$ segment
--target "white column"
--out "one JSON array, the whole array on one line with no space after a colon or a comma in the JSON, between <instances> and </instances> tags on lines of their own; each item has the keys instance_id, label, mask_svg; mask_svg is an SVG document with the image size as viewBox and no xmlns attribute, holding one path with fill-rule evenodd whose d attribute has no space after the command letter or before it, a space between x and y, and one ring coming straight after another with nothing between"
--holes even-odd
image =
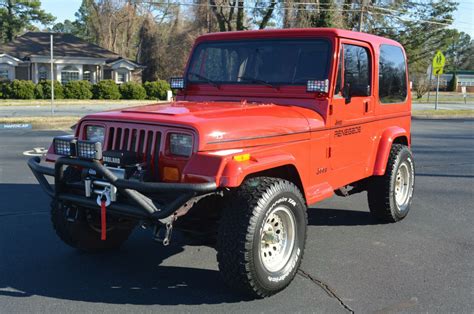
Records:
<instances>
[{"instance_id":1,"label":"white column","mask_svg":"<svg viewBox=\"0 0 474 314\"><path fill-rule=\"evenodd\" d=\"M32 79L33 83L37 84L38 82L38 65L35 61L33 68L33 72Z\"/></svg>"},{"instance_id":2,"label":"white column","mask_svg":"<svg viewBox=\"0 0 474 314\"><path fill-rule=\"evenodd\" d=\"M79 80L83 80L83 65L81 64L82 65L78 65L77 67L79 71Z\"/></svg>"}]
</instances>

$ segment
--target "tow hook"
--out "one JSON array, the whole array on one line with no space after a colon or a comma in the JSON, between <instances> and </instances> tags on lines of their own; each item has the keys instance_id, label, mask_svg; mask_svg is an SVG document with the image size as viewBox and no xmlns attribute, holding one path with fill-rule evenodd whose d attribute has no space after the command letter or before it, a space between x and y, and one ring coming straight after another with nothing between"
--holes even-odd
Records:
<instances>
[{"instance_id":1,"label":"tow hook","mask_svg":"<svg viewBox=\"0 0 474 314\"><path fill-rule=\"evenodd\" d=\"M173 228L173 224L176 220L176 215L172 215L166 219L167 221L163 223L165 224L160 225L156 225L154 231L154 237L153 239L158 242L162 242L163 246L167 246L170 244Z\"/></svg>"}]
</instances>

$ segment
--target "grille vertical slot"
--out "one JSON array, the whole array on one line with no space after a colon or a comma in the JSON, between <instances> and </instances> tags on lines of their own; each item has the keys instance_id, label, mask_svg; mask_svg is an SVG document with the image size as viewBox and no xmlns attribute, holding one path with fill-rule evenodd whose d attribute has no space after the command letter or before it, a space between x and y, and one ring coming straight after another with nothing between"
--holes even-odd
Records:
<instances>
[{"instance_id":1,"label":"grille vertical slot","mask_svg":"<svg viewBox=\"0 0 474 314\"><path fill-rule=\"evenodd\" d=\"M146 162L149 166L152 173L155 177L159 175L159 161L161 142L161 132L152 130L145 127L125 127L111 126L108 128L105 150L123 150L135 152L141 154L143 157L143 162Z\"/></svg>"}]
</instances>

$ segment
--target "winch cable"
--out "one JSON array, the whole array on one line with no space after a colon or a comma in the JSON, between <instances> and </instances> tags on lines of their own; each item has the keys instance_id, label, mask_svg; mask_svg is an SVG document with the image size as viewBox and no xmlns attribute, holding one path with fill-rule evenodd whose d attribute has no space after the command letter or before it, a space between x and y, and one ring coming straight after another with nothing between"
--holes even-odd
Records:
<instances>
[{"instance_id":1,"label":"winch cable","mask_svg":"<svg viewBox=\"0 0 474 314\"><path fill-rule=\"evenodd\" d=\"M101 240L104 241L106 240L107 225L106 222L106 198L107 197L103 196L101 198Z\"/></svg>"}]
</instances>

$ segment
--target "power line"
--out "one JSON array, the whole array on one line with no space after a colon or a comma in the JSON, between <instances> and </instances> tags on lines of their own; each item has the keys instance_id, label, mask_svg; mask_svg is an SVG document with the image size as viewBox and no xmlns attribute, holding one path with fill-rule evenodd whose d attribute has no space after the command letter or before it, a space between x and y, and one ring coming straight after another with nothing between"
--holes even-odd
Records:
<instances>
[{"instance_id":1,"label":"power line","mask_svg":"<svg viewBox=\"0 0 474 314\"><path fill-rule=\"evenodd\" d=\"M401 17L392 13L406 14L408 12L392 9L383 8L376 6L366 6L366 12L371 14L378 15L388 16L396 18L404 22L419 22L432 24L446 26L450 26L454 21L451 19L440 19L451 23L445 23L437 21L416 19L416 21ZM245 5L241 6L237 5L219 5L217 4L213 5L209 3L190 3L174 2L168 1L168 2L148 0L140 2L153 5L181 6L196 7L213 7L226 9L237 8L257 10L261 9L262 10L267 9L267 7L261 7ZM314 12L355 12L359 13L364 12L364 8L362 6L356 9L343 9L311 8L291 7L285 6L278 9L283 10L299 11ZM388 13L376 12L370 9L390 11L392 14ZM297 3L298 6L303 5L318 5L314 3ZM288 3L283 2L283 5L287 5Z\"/></svg>"}]
</instances>

